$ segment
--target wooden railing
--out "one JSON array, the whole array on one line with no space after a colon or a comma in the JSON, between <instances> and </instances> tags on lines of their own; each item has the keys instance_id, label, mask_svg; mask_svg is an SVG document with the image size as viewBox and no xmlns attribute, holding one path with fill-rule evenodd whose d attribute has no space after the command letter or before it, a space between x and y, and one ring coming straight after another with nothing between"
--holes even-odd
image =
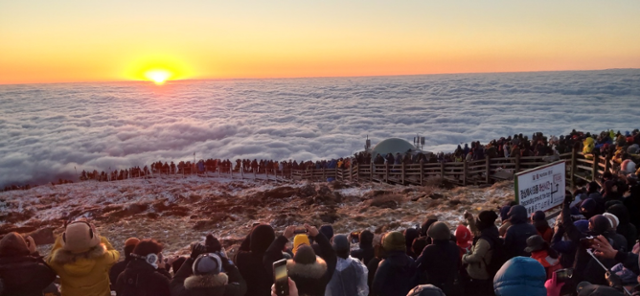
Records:
<instances>
[{"instance_id":1,"label":"wooden railing","mask_svg":"<svg viewBox=\"0 0 640 296\"><path fill-rule=\"evenodd\" d=\"M456 162L382 165L370 164L356 164L348 168L324 168L320 169L310 168L305 170L293 169L290 174L282 174L286 177L296 180L327 181L331 180L385 183L407 185L425 185L429 179L438 178L445 179L453 183L464 186L472 184L477 185L490 184L500 180L513 180L515 173L534 168L556 161L563 160L567 162L567 185L573 188L577 185L578 179L585 181L598 181L605 171L611 171L612 165L611 160L600 156L594 155L593 159L586 159L583 153L575 151L557 156L544 156L522 157L518 156L509 158L491 158L487 157L483 160L464 162Z\"/></svg>"}]
</instances>

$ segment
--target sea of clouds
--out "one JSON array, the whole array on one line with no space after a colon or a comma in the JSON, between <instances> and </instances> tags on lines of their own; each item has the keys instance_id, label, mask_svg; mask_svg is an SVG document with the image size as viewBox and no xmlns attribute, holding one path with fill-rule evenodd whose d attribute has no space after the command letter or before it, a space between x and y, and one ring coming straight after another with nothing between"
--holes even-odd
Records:
<instances>
[{"instance_id":1,"label":"sea of clouds","mask_svg":"<svg viewBox=\"0 0 640 296\"><path fill-rule=\"evenodd\" d=\"M76 180L76 170L103 170L145 165L157 160L169 161L192 160L195 152L197 158L250 158L282 160L310 160L344 157L363 149L367 134L374 144L389 137L399 137L412 142L417 133L426 138L426 151L451 151L459 144L479 140L483 142L518 133L529 135L538 131L555 135L565 134L574 129L597 132L607 129L625 131L640 127L640 69L595 71L436 75L392 77L241 80L172 82L161 86L140 82L14 85L0 85L0 187L11 184L37 184L63 178Z\"/></svg>"}]
</instances>

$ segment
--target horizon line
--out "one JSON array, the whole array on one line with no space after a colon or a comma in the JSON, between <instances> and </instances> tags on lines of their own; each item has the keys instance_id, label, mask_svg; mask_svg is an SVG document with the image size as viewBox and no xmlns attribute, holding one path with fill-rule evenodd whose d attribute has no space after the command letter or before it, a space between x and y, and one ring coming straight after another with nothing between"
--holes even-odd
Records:
<instances>
[{"instance_id":1,"label":"horizon line","mask_svg":"<svg viewBox=\"0 0 640 296\"><path fill-rule=\"evenodd\" d=\"M411 74L368 75L361 75L345 76L341 75L333 76L296 76L274 77L239 77L217 78L198 78L176 79L167 80L165 84L173 82L209 81L222 81L245 80L266 80L289 79L310 79L333 78L363 78L386 77L430 76L441 75L457 75L480 74L499 74L522 73L538 73L561 72L581 72L598 71L621 70L640 70L640 68L604 68L602 69L582 69L578 70L574 69L564 70L549 70L527 71L520 71L474 72L431 73ZM49 82L35 82L13 83L4 83L0 82L0 86L23 85L52 84L74 84L97 83L134 83L138 82L143 83L153 83L152 80L133 79L129 80L103 80L71 81Z\"/></svg>"}]
</instances>

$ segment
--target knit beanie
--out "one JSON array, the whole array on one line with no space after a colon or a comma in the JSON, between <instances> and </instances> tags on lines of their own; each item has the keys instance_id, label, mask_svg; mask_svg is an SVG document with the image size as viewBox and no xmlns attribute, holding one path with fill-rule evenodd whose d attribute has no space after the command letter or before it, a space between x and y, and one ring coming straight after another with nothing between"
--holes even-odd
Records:
<instances>
[{"instance_id":1,"label":"knit beanie","mask_svg":"<svg viewBox=\"0 0 640 296\"><path fill-rule=\"evenodd\" d=\"M294 237L293 247L292 251L294 255L296 254L299 248L305 245L308 246L310 246L310 242L308 236L305 234L299 234Z\"/></svg>"},{"instance_id":2,"label":"knit beanie","mask_svg":"<svg viewBox=\"0 0 640 296\"><path fill-rule=\"evenodd\" d=\"M434 240L448 240L451 238L451 234L448 225L444 222L438 221L430 226L427 233L429 237L430 237Z\"/></svg>"},{"instance_id":3,"label":"knit beanie","mask_svg":"<svg viewBox=\"0 0 640 296\"><path fill-rule=\"evenodd\" d=\"M495 212L491 211L482 211L478 216L476 220L476 225L479 230L483 230L490 227L494 225L495 221L498 217L498 216Z\"/></svg>"},{"instance_id":4,"label":"knit beanie","mask_svg":"<svg viewBox=\"0 0 640 296\"><path fill-rule=\"evenodd\" d=\"M471 232L466 226L462 225L458 225L454 233L457 243L458 246L464 249L469 248L472 243L473 238Z\"/></svg>"},{"instance_id":5,"label":"knit beanie","mask_svg":"<svg viewBox=\"0 0 640 296\"><path fill-rule=\"evenodd\" d=\"M406 252L406 247L405 238L403 234L399 232L395 231L386 234L383 241L383 246L384 250L388 252L393 251L401 251Z\"/></svg>"},{"instance_id":6,"label":"knit beanie","mask_svg":"<svg viewBox=\"0 0 640 296\"><path fill-rule=\"evenodd\" d=\"M607 218L608 218L611 226L611 229L615 231L617 228L619 224L619 220L614 214L608 213L604 213L601 215Z\"/></svg>"},{"instance_id":7,"label":"knit beanie","mask_svg":"<svg viewBox=\"0 0 640 296\"><path fill-rule=\"evenodd\" d=\"M310 245L301 245L298 249L294 254L293 260L297 263L302 264L311 264L315 262L316 262L316 255L313 249Z\"/></svg>"},{"instance_id":8,"label":"knit beanie","mask_svg":"<svg viewBox=\"0 0 640 296\"><path fill-rule=\"evenodd\" d=\"M329 241L333 237L334 233L333 227L330 225L322 225L319 230L320 234L321 232Z\"/></svg>"},{"instance_id":9,"label":"knit beanie","mask_svg":"<svg viewBox=\"0 0 640 296\"><path fill-rule=\"evenodd\" d=\"M349 251L350 249L350 243L346 235L336 235L333 239L333 247L336 252L342 252Z\"/></svg>"},{"instance_id":10,"label":"knit beanie","mask_svg":"<svg viewBox=\"0 0 640 296\"><path fill-rule=\"evenodd\" d=\"M212 253L219 252L222 250L222 246L218 239L213 236L212 234L208 234L206 237L205 242L205 246L207 250L207 252Z\"/></svg>"},{"instance_id":11,"label":"knit beanie","mask_svg":"<svg viewBox=\"0 0 640 296\"><path fill-rule=\"evenodd\" d=\"M221 272L222 263L221 259L217 254L211 253L206 253L198 256L195 260L192 266L192 270L195 275L213 274L217 274Z\"/></svg>"},{"instance_id":12,"label":"knit beanie","mask_svg":"<svg viewBox=\"0 0 640 296\"><path fill-rule=\"evenodd\" d=\"M127 257L128 258L133 251L135 247L139 242L140 241L138 238L132 237L133 238L129 238L125 241L124 248L125 257Z\"/></svg>"},{"instance_id":13,"label":"knit beanie","mask_svg":"<svg viewBox=\"0 0 640 296\"><path fill-rule=\"evenodd\" d=\"M0 256L25 256L30 254L29 250L25 241L22 235L21 235L16 232L12 232L5 235L0 242Z\"/></svg>"},{"instance_id":14,"label":"knit beanie","mask_svg":"<svg viewBox=\"0 0 640 296\"><path fill-rule=\"evenodd\" d=\"M96 231L94 226L88 222L84 221L76 221L68 224L62 237L63 249L75 253L80 253L88 251L94 247L98 246L100 243L100 236Z\"/></svg>"}]
</instances>

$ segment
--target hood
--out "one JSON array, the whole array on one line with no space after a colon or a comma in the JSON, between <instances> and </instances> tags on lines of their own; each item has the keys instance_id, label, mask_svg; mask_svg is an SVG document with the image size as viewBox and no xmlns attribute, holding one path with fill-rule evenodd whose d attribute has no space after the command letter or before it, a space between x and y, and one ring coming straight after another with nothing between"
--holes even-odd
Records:
<instances>
[{"instance_id":1,"label":"hood","mask_svg":"<svg viewBox=\"0 0 640 296\"><path fill-rule=\"evenodd\" d=\"M211 288L222 287L228 284L228 276L224 273L217 273L219 274L201 275L193 275L185 279L184 284L185 289L189 290L193 289L206 288Z\"/></svg>"},{"instance_id":2,"label":"hood","mask_svg":"<svg viewBox=\"0 0 640 296\"><path fill-rule=\"evenodd\" d=\"M32 278L39 268L39 264L40 260L34 257L25 256L21 257L10 257L0 258L0 277L7 287L10 282L12 286L20 287L27 284L33 280Z\"/></svg>"},{"instance_id":3,"label":"hood","mask_svg":"<svg viewBox=\"0 0 640 296\"><path fill-rule=\"evenodd\" d=\"M608 212L616 216L619 220L619 225L624 225L628 224L630 220L629 213L628 209L623 205L619 204L615 204L607 209L607 213Z\"/></svg>"},{"instance_id":4,"label":"hood","mask_svg":"<svg viewBox=\"0 0 640 296\"><path fill-rule=\"evenodd\" d=\"M471 243L472 239L473 239L471 231L465 226L463 225L458 225L455 231L455 234L457 245L464 248L468 247Z\"/></svg>"},{"instance_id":5,"label":"hood","mask_svg":"<svg viewBox=\"0 0 640 296\"><path fill-rule=\"evenodd\" d=\"M505 206L503 206L500 210L500 217L503 222L509 218L509 215L508 215L511 208L510 204Z\"/></svg>"},{"instance_id":6,"label":"hood","mask_svg":"<svg viewBox=\"0 0 640 296\"><path fill-rule=\"evenodd\" d=\"M354 259L354 258L350 256L346 258L346 259L338 257L337 260L336 267L336 271L340 271L344 270L348 267L355 262L357 264L356 260L358 259Z\"/></svg>"},{"instance_id":7,"label":"hood","mask_svg":"<svg viewBox=\"0 0 640 296\"><path fill-rule=\"evenodd\" d=\"M289 276L294 276L302 278L317 279L321 278L327 270L327 265L325 261L320 257L316 256L316 262L309 264L305 264L297 263L292 259L287 260L287 263L286 263Z\"/></svg>"},{"instance_id":8,"label":"hood","mask_svg":"<svg viewBox=\"0 0 640 296\"><path fill-rule=\"evenodd\" d=\"M330 225L322 225L319 230L319 232L323 234L329 241L333 237L334 233L333 227Z\"/></svg>"},{"instance_id":9,"label":"hood","mask_svg":"<svg viewBox=\"0 0 640 296\"><path fill-rule=\"evenodd\" d=\"M275 233L273 229L270 225L263 224L255 227L252 232L250 238L250 246L251 252L259 254L263 254L268 248L275 239Z\"/></svg>"},{"instance_id":10,"label":"hood","mask_svg":"<svg viewBox=\"0 0 640 296\"><path fill-rule=\"evenodd\" d=\"M60 249L55 250L52 256L52 261L58 264L63 265L63 269L69 274L74 275L84 275L90 273L96 265L96 260L102 257L106 252L103 246L99 245L100 246L93 247L90 251L81 253L72 253L71 251Z\"/></svg>"},{"instance_id":11,"label":"hood","mask_svg":"<svg viewBox=\"0 0 640 296\"><path fill-rule=\"evenodd\" d=\"M511 208L508 214L510 222L513 224L518 224L527 223L528 219L527 211L525 207L521 205L517 205L512 207Z\"/></svg>"},{"instance_id":12,"label":"hood","mask_svg":"<svg viewBox=\"0 0 640 296\"><path fill-rule=\"evenodd\" d=\"M23 237L19 234L15 232L12 232L5 235L0 242L0 257L9 256L24 256L29 255L29 251L26 243Z\"/></svg>"}]
</instances>

